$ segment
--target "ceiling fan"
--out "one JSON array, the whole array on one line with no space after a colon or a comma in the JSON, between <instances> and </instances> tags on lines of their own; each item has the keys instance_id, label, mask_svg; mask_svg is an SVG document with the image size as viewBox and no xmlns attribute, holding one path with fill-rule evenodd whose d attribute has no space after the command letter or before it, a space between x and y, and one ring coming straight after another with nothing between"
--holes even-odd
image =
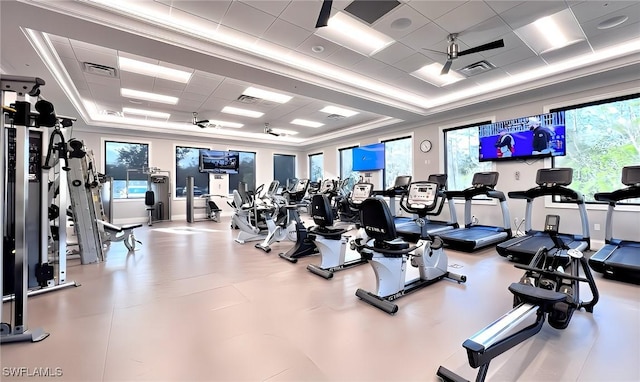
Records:
<instances>
[{"instance_id":1,"label":"ceiling fan","mask_svg":"<svg viewBox=\"0 0 640 382\"><path fill-rule=\"evenodd\" d=\"M272 128L269 127L269 123L265 123L264 126L264 133L267 134L279 137L282 135L274 132L273 132Z\"/></svg>"},{"instance_id":2,"label":"ceiling fan","mask_svg":"<svg viewBox=\"0 0 640 382\"><path fill-rule=\"evenodd\" d=\"M445 53L424 48L423 49L431 51L438 53L447 55L447 59L442 69L440 74L444 75L448 73L453 62L457 57L480 52L504 47L504 43L503 39L498 40L472 48L463 51L459 51L459 47L456 41L459 33L453 33L448 35L447 39L449 44L447 48L447 52Z\"/></svg>"},{"instance_id":3,"label":"ceiling fan","mask_svg":"<svg viewBox=\"0 0 640 382\"><path fill-rule=\"evenodd\" d=\"M193 116L192 121L193 125L195 125L201 128L214 127L217 125L213 124L212 124L208 121L210 120L198 120L197 115L198 117L198 113L196 112L192 112Z\"/></svg>"}]
</instances>

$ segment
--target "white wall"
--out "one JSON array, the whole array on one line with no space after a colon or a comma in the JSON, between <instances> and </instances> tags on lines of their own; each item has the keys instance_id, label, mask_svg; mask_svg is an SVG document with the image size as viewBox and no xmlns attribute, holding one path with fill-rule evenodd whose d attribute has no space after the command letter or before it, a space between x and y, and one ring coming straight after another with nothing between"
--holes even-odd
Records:
<instances>
[{"instance_id":1,"label":"white wall","mask_svg":"<svg viewBox=\"0 0 640 382\"><path fill-rule=\"evenodd\" d=\"M321 151L325 153L325 177L335 176L339 171L339 160L337 148L375 143L385 139L413 134L413 176L415 180L425 179L431 174L444 172L444 156L443 129L489 120L497 121L546 112L550 109L635 93L640 86L640 81L632 80L613 85L604 85L594 84L592 89L580 89L572 92L563 88L563 94L554 96L540 92L535 93L536 98L530 98L525 101L517 101L517 97L490 103L489 106L465 109L425 118L425 122L414 127L355 138L335 144L311 148L308 153ZM536 186L535 181L537 170L541 168L550 167L550 159L536 161L496 162L493 168L501 174L496 188L506 194L510 191L522 191ZM542 229L544 219L547 214L558 214L561 218L561 232L574 233L582 233L578 211L575 206L553 204L547 199L541 199L534 202L532 225L534 229ZM640 213L637 208L632 211L620 211L614 216L614 237L637 240ZM605 230L606 206L591 205L587 208L593 247L600 247L604 238ZM471 211L479 220L479 224L494 225L502 225L502 215L497 203L476 203ZM525 202L521 200L507 199L512 226L515 230L514 219L523 220L525 212ZM429 153L422 153L419 149L419 144L424 138L432 141L434 147ZM464 222L464 203L456 203L457 218L460 223ZM444 207L442 220L448 219L448 208ZM593 230L595 223L600 225L600 231ZM519 180L515 175L516 171L520 173ZM326 155L334 151L336 155ZM524 230L524 223L520 229Z\"/></svg>"},{"instance_id":2,"label":"white wall","mask_svg":"<svg viewBox=\"0 0 640 382\"><path fill-rule=\"evenodd\" d=\"M88 149L93 151L97 168L104 173L104 141L115 141L145 143L149 144L149 166L171 171L172 187L175 188L175 152L176 146L196 147L208 147L212 149L256 152L256 185L269 184L273 179L273 154L279 154L296 155L296 176L301 177L307 176L308 170L308 161L306 153L299 152L288 148L258 148L251 146L232 144L212 140L192 141L187 139L181 140L150 136L140 137L118 134L111 129L104 133L86 131L76 128L72 137L83 141ZM114 201L114 223L121 224L146 221L146 209L143 199L135 199L127 200L119 199ZM172 220L186 220L186 199L182 197L177 198L172 194L171 212ZM227 204L225 199L215 198L216 204L223 209L222 215L231 215L231 209ZM231 193L236 185L229 185L228 189ZM213 189L211 193L218 193ZM196 206L201 202L196 201Z\"/></svg>"}]
</instances>

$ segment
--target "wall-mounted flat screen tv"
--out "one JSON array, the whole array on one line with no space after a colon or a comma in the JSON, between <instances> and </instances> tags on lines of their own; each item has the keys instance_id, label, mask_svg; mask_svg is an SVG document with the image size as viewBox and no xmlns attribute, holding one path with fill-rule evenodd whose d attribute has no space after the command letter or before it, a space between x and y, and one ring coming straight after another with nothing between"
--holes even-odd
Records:
<instances>
[{"instance_id":1,"label":"wall-mounted flat screen tv","mask_svg":"<svg viewBox=\"0 0 640 382\"><path fill-rule=\"evenodd\" d=\"M205 150L200 150L199 168L199 172L219 174L237 174L239 167L239 152L231 151Z\"/></svg>"},{"instance_id":2,"label":"wall-mounted flat screen tv","mask_svg":"<svg viewBox=\"0 0 640 382\"><path fill-rule=\"evenodd\" d=\"M384 169L385 165L385 160L384 143L375 144L353 148L352 152L353 158L352 171L368 171Z\"/></svg>"},{"instance_id":3,"label":"wall-mounted flat screen tv","mask_svg":"<svg viewBox=\"0 0 640 382\"><path fill-rule=\"evenodd\" d=\"M564 111L513 119L479 126L479 161L490 161L528 159L540 157L561 156L566 155L565 118Z\"/></svg>"}]
</instances>

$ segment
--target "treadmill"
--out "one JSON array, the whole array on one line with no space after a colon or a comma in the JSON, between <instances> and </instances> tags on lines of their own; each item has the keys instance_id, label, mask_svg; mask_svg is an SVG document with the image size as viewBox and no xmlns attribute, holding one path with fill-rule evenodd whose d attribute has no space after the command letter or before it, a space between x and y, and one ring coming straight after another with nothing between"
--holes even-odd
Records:
<instances>
[{"instance_id":1,"label":"treadmill","mask_svg":"<svg viewBox=\"0 0 640 382\"><path fill-rule=\"evenodd\" d=\"M597 272L602 273L607 277L633 283L640 283L640 242L636 241L617 239L613 238L612 232L613 218L613 213L617 203L622 200L640 198L640 166L628 166L623 168L622 173L622 183L628 187L605 193L596 193L594 196L597 201L609 202L606 219L605 244L602 248L592 255L588 262L592 269Z\"/></svg>"},{"instance_id":2,"label":"treadmill","mask_svg":"<svg viewBox=\"0 0 640 382\"><path fill-rule=\"evenodd\" d=\"M470 252L505 241L512 237L509 213L506 198L503 192L494 189L499 177L499 172L480 172L474 174L471 187L461 191L446 191L446 195L448 199L459 198L465 198L465 226L439 233L438 235L449 248ZM503 227L474 224L471 212L472 202L473 198L480 195L499 200L503 218Z\"/></svg>"},{"instance_id":3,"label":"treadmill","mask_svg":"<svg viewBox=\"0 0 640 382\"><path fill-rule=\"evenodd\" d=\"M549 234L543 231L533 230L531 226L534 199L546 196L559 196L563 202L568 202L577 204L582 226L582 234L557 233L557 235L569 248L582 251L590 249L590 241L589 226L585 202L582 194L567 187L572 181L572 168L551 168L549 169L539 169L536 178L538 186L525 191L516 191L507 193L511 199L526 199L525 226L525 236L516 237L497 245L496 249L499 254L515 262L528 264L539 249L543 247L551 248L555 245Z\"/></svg>"},{"instance_id":4,"label":"treadmill","mask_svg":"<svg viewBox=\"0 0 640 382\"><path fill-rule=\"evenodd\" d=\"M405 195L408 191L409 186L412 180L412 176L408 175L401 175L396 177L395 181L393 186L387 189L383 190L376 190L372 191L372 195L379 196L388 197L389 199L388 205L392 216L394 217L394 222L396 226L404 224L413 224L413 219L406 217L397 217L396 215L395 198L399 196Z\"/></svg>"},{"instance_id":5,"label":"treadmill","mask_svg":"<svg viewBox=\"0 0 640 382\"><path fill-rule=\"evenodd\" d=\"M424 237L425 233L429 235L434 235L444 231L459 227L455 210L455 204L453 200L446 197L446 190L447 174L431 174L428 178L428 182L437 183L436 200L433 208L421 211L417 218L412 219L411 223L405 222L396 226L397 234L403 237L408 241L417 241L418 238ZM407 212L415 215L416 211L411 206L411 191L415 184L421 183L414 182L410 185L408 194L403 194L399 204L401 208ZM429 219L430 216L439 216L446 202L449 205L450 221L441 221Z\"/></svg>"}]
</instances>

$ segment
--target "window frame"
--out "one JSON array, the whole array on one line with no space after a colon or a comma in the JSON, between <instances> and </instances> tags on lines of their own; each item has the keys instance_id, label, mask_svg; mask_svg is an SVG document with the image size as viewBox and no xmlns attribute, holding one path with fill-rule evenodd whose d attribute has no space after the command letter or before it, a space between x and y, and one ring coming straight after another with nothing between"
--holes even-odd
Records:
<instances>
[{"instance_id":1,"label":"window frame","mask_svg":"<svg viewBox=\"0 0 640 382\"><path fill-rule=\"evenodd\" d=\"M297 165L297 156L294 154L288 154L274 153L272 154L273 172L273 177L271 177L275 180L280 180L276 178L276 157L287 157L292 159L293 165L293 178L297 178L297 173L296 169ZM286 186L286 179L285 180L285 184L281 180L280 183L282 186ZM287 179L291 179L292 178L287 178Z\"/></svg>"},{"instance_id":2,"label":"window frame","mask_svg":"<svg viewBox=\"0 0 640 382\"><path fill-rule=\"evenodd\" d=\"M616 102L635 99L640 99L640 92L635 92L623 91L588 97L576 100L572 105L561 104L549 105L544 108L545 112L550 112L565 111L579 109L591 106L596 106ZM560 200L556 197L549 196L545 198L545 207L558 208L577 208L574 203ZM616 207L616 211L621 211L636 212L640 211L640 203L617 202ZM606 211L608 208L608 203L588 200L586 200L585 205L588 210L595 210ZM545 163L545 168L556 168L556 157L551 157Z\"/></svg>"},{"instance_id":3,"label":"window frame","mask_svg":"<svg viewBox=\"0 0 640 382\"><path fill-rule=\"evenodd\" d=\"M107 143L119 143L128 144L147 145L147 168L151 167L152 159L152 145L150 141L122 138L117 138L101 137L101 144L103 152L102 155L102 171L105 175L109 176L106 169L107 167ZM129 184L125 183L126 197L121 198L114 195L113 201L117 202L126 201L138 201L145 198L144 196L136 197L129 197L128 189L128 185ZM116 179L112 177L115 183ZM124 182L127 181L125 176ZM149 186L147 183L147 191Z\"/></svg>"},{"instance_id":4,"label":"window frame","mask_svg":"<svg viewBox=\"0 0 640 382\"><path fill-rule=\"evenodd\" d=\"M337 151L338 157L338 166L337 173L338 173L341 180L342 180L346 179L347 175L342 173L343 165L343 160L342 153L348 151L346 150L351 150L350 153L351 158L352 156L352 151L354 148L361 147L357 144L354 144L354 145L342 147L343 148L338 148L338 153ZM352 169L350 174L348 174L350 176L354 171Z\"/></svg>"},{"instance_id":5,"label":"window frame","mask_svg":"<svg viewBox=\"0 0 640 382\"><path fill-rule=\"evenodd\" d=\"M204 147L188 146L181 144L174 144L174 169L173 180L174 184L173 197L174 200L185 200L187 196L178 196L177 189L178 191L178 163L176 155L178 148L185 148L201 150L210 150L210 147ZM210 178L211 177L207 176L207 190L206 194L210 193L209 192L210 182ZM201 173L204 174L206 173Z\"/></svg>"},{"instance_id":6,"label":"window frame","mask_svg":"<svg viewBox=\"0 0 640 382\"><path fill-rule=\"evenodd\" d=\"M318 152L316 153L308 154L308 170L309 178L310 182L312 182L323 179L324 177L324 152ZM312 157L320 157L321 159L321 164L320 168L321 170L321 174L320 178L316 180L312 179L312 173L313 175L312 166Z\"/></svg>"},{"instance_id":7,"label":"window frame","mask_svg":"<svg viewBox=\"0 0 640 382\"><path fill-rule=\"evenodd\" d=\"M382 180L383 188L388 188L385 187L387 178L387 161L386 154L387 156L386 144L390 142L398 141L408 139L410 144L411 152L411 157L410 164L411 170L409 174L403 174L406 175L411 175L413 180L417 180L414 176L414 170L413 161L414 157L413 148L413 138L414 138L413 134L409 134L403 136L380 140L380 144L381 143L385 144L385 167L382 176Z\"/></svg>"},{"instance_id":8,"label":"window frame","mask_svg":"<svg viewBox=\"0 0 640 382\"><path fill-rule=\"evenodd\" d=\"M257 184L257 167L256 163L257 159L257 152L253 151L249 151L236 149L228 149L228 151L233 151L238 152L240 157L244 154L253 154L253 180L252 178L253 185L253 189L257 188L256 182ZM229 174L228 177L229 186L228 187L230 196L237 187L238 183L234 185L231 183L231 176L242 176L241 171L239 171L238 174ZM242 158L238 158L240 161L239 165L241 168L242 162ZM250 186L250 184L247 185Z\"/></svg>"}]
</instances>

